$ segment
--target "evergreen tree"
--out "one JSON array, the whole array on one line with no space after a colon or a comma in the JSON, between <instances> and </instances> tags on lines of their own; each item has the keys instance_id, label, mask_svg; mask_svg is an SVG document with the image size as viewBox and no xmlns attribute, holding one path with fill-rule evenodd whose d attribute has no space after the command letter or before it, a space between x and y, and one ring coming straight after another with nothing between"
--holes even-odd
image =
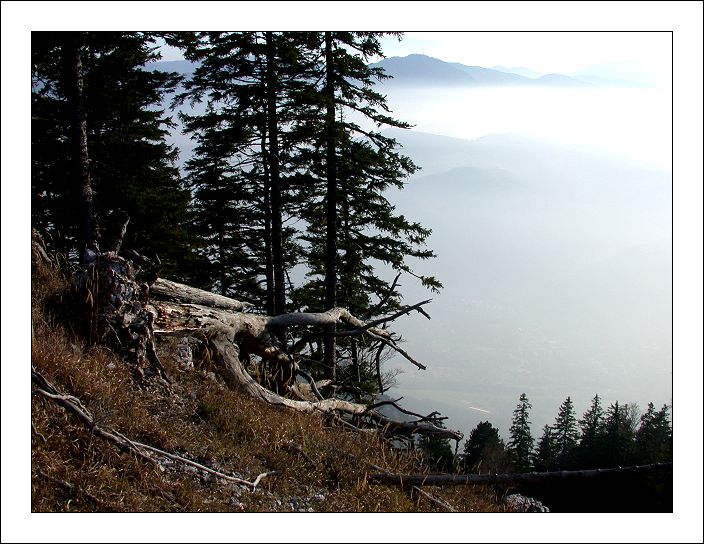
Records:
<instances>
[{"instance_id":1,"label":"evergreen tree","mask_svg":"<svg viewBox=\"0 0 704 544\"><path fill-rule=\"evenodd\" d=\"M489 421L484 422L480 422L470 433L464 447L464 471L468 473L477 473L482 474L500 472L504 472L510 467L510 458L503 441L499 435L498 429L494 428Z\"/></svg>"},{"instance_id":2,"label":"evergreen tree","mask_svg":"<svg viewBox=\"0 0 704 544\"><path fill-rule=\"evenodd\" d=\"M581 430L581 436L578 448L578 461L581 468L593 468L599 466L601 457L599 449L604 423L604 413L601 404L601 399L597 393L592 400L591 406L583 415L579 422Z\"/></svg>"},{"instance_id":3,"label":"evergreen tree","mask_svg":"<svg viewBox=\"0 0 704 544\"><path fill-rule=\"evenodd\" d=\"M572 467L574 460L574 456L579 436L579 432L572 402L569 396L561 405L553 427L553 439L555 460L558 469L562 470L567 469Z\"/></svg>"},{"instance_id":4,"label":"evergreen tree","mask_svg":"<svg viewBox=\"0 0 704 544\"><path fill-rule=\"evenodd\" d=\"M380 280L371 265L376 260L399 271L413 273L407 263L407 257L431 258L434 254L422 247L431 231L396 214L383 193L389 187L402 187L405 178L417 169L412 162L398 152L395 140L361 124L379 127L409 128L407 124L388 116L385 97L373 89L374 82L385 78L382 70L368 67L367 60L382 53L378 39L381 33L327 32L318 35L318 46L310 52L318 61L317 109L307 120L308 133L312 135L311 144L301 156L306 167L300 178L308 202L304 216L308 225L305 240L309 247L308 272L309 281L295 296L302 306L314 311L322 311L336 305L348 307L353 313L367 317L378 316L399 306L400 297L396 283ZM372 370L378 346L347 341L334 342L334 328L327 328L324 353L324 371L328 377L336 376L339 357L350 361L351 375L358 376ZM433 290L441 287L435 278L422 277L424 284Z\"/></svg>"},{"instance_id":5,"label":"evergreen tree","mask_svg":"<svg viewBox=\"0 0 704 544\"><path fill-rule=\"evenodd\" d=\"M549 425L545 425L543 429L543 433L538 441L533 457L533 462L534 470L542 472L554 470L556 465L556 457L555 452L556 450L553 430Z\"/></svg>"},{"instance_id":6,"label":"evergreen tree","mask_svg":"<svg viewBox=\"0 0 704 544\"><path fill-rule=\"evenodd\" d=\"M653 403L649 403L646 412L640 417L640 425L635 436L635 459L637 463L642 464L658 463L672 461L672 431L669 420L668 408L665 404L660 410L655 411Z\"/></svg>"},{"instance_id":7,"label":"evergreen tree","mask_svg":"<svg viewBox=\"0 0 704 544\"><path fill-rule=\"evenodd\" d=\"M632 423L629 413L628 405L621 405L617 401L610 405L605 414L604 432L602 436L601 448L604 453L603 467L607 468L611 467L628 465L631 460L634 434Z\"/></svg>"},{"instance_id":8,"label":"evergreen tree","mask_svg":"<svg viewBox=\"0 0 704 544\"><path fill-rule=\"evenodd\" d=\"M181 186L179 173L174 164L178 152L165 143L171 121L160 106L166 94L171 93L178 83L178 75L147 69L148 63L158 59L154 34L138 32L83 32L76 35L78 55L72 64L76 67L79 60L82 73L82 115L85 121L85 149L89 150L88 170L81 175L90 178L95 215L103 219L119 209L131 218L122 248L129 247L162 260L164 274L185 276L190 263L190 247L193 241L187 234L187 207L191 196ZM33 221L47 233L55 248L67 254L76 254L81 236L76 215L75 195L65 157L69 156L71 120L75 114L70 83L63 68L66 64L68 51L62 44L67 36L60 32L34 32L32 46L32 147Z\"/></svg>"},{"instance_id":9,"label":"evergreen tree","mask_svg":"<svg viewBox=\"0 0 704 544\"><path fill-rule=\"evenodd\" d=\"M295 230L282 226L291 204L284 186L291 155L295 148L284 129L293 119L293 94L296 79L301 77L299 47L288 34L265 32L209 32L179 35L172 42L184 46L186 58L199 64L191 79L185 83L185 91L177 97L175 103L206 101L207 109L202 115L184 114L185 131L197 140L194 156L187 164L188 181L195 194L197 224L206 241L204 253L212 264L214 282L222 293L250 300L264 307L266 312L273 315L285 312L286 292L285 277L296 256Z\"/></svg>"},{"instance_id":10,"label":"evergreen tree","mask_svg":"<svg viewBox=\"0 0 704 544\"><path fill-rule=\"evenodd\" d=\"M522 472L528 472L531 468L531 455L534 445L534 441L530 430L529 411L532 407L525 393L522 393L519 399L519 403L514 411L512 423L510 430L511 437L508 444L508 448L511 453L515 470Z\"/></svg>"},{"instance_id":11,"label":"evergreen tree","mask_svg":"<svg viewBox=\"0 0 704 544\"><path fill-rule=\"evenodd\" d=\"M453 472L454 466L455 456L449 439L423 435L419 440L419 446L423 459L424 464L431 468L433 471L449 473ZM442 422L438 422L437 426L441 428L446 428Z\"/></svg>"}]
</instances>

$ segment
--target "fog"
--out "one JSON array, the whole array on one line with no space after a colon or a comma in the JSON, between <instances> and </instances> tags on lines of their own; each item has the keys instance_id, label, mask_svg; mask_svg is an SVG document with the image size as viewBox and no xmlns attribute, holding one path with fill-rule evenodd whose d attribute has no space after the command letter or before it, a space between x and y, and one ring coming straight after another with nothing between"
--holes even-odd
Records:
<instances>
[{"instance_id":1,"label":"fog","mask_svg":"<svg viewBox=\"0 0 704 544\"><path fill-rule=\"evenodd\" d=\"M481 420L490 420L508 440L511 417L521 393L527 394L533 406L530 418L536 438L544 424L552 424L562 401L570 395L579 417L598 393L607 407L611 402L664 405L672 402L672 333L671 98L668 90L653 88L551 88L547 87L463 88L400 87L385 88L393 115L416 126L411 130L388 130L403 146L403 152L422 167L402 191L390 191L387 196L400 212L434 230L427 245L438 254L435 260L413 263L417 272L436 276L445 286L439 295L431 294L409 276L401 282L406 303L432 298L429 321L417 314L399 319L393 326L406 340L405 348L429 368L421 372L398 356L386 365L403 371L389 393L409 409L428 412L439 410L448 417L447 426L468 434ZM191 155L193 143L176 131L171 139L181 150L181 164ZM393 273L380 266L378 272L393 279Z\"/></svg>"},{"instance_id":2,"label":"fog","mask_svg":"<svg viewBox=\"0 0 704 544\"><path fill-rule=\"evenodd\" d=\"M405 189L387 195L400 212L434 230L428 244L439 257L415 265L419 272L436 276L446 286L427 308L431 321L416 315L400 319L394 326L407 340L405 348L429 366L421 372L397 357L391 366L405 369L388 395L404 398L407 406L418 411L440 410L450 418L446 426L468 433L481 420L490 420L507 440L512 413L522 392L527 394L533 406L531 421L536 438L544 424L553 424L559 405L570 395L579 418L595 394L602 396L605 408L612 402L662 405L672 403L671 150L670 93L650 88L578 89L540 88L461 89L389 89L388 97L394 116L416 125L413 130L391 132L422 170L411 178ZM427 298L429 293L408 277L402 284L407 303Z\"/></svg>"}]
</instances>

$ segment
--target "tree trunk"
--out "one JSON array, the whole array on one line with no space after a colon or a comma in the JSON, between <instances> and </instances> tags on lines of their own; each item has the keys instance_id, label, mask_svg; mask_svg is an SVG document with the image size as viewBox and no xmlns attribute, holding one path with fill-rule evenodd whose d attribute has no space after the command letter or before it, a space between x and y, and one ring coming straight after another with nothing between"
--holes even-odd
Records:
<instances>
[{"instance_id":1,"label":"tree trunk","mask_svg":"<svg viewBox=\"0 0 704 544\"><path fill-rule=\"evenodd\" d=\"M327 151L326 156L326 176L327 180L326 195L326 234L324 294L324 302L326 310L336 307L337 269L337 193L336 150L337 146L335 126L335 96L333 44L331 32L325 32L325 50L326 76L325 95L327 102L327 106L325 122ZM334 380L336 376L336 361L335 324L325 328L326 334L324 338L324 359L325 377Z\"/></svg>"},{"instance_id":2,"label":"tree trunk","mask_svg":"<svg viewBox=\"0 0 704 544\"><path fill-rule=\"evenodd\" d=\"M97 227L93 201L93 193L91 181L87 140L87 126L83 96L83 69L81 57L81 32L67 32L62 50L65 66L67 95L70 106L71 118L71 136L73 152L73 162L79 197L78 207L80 211L81 221L79 226L78 247L79 257L84 264L88 258L86 249L96 244L97 238Z\"/></svg>"},{"instance_id":3,"label":"tree trunk","mask_svg":"<svg viewBox=\"0 0 704 544\"><path fill-rule=\"evenodd\" d=\"M264 178L264 193L263 197L264 213L264 238L265 260L266 295L265 310L268 315L274 315L274 272L272 250L272 221L271 198L271 178L267 155L267 131L265 126L261 128L261 149L263 158L262 162Z\"/></svg>"},{"instance_id":4,"label":"tree trunk","mask_svg":"<svg viewBox=\"0 0 704 544\"><path fill-rule=\"evenodd\" d=\"M384 473L380 474L370 474L367 479L368 483L379 485L401 485L416 486L431 485L435 486L452 485L485 484L499 484L545 482L551 480L590 478L612 474L659 472L672 471L673 463L656 464L605 469L521 473L456 475L446 474L439 474L431 475L425 474L405 475Z\"/></svg>"},{"instance_id":5,"label":"tree trunk","mask_svg":"<svg viewBox=\"0 0 704 544\"><path fill-rule=\"evenodd\" d=\"M266 92L269 146L267 157L269 165L271 197L272 231L272 250L274 281L274 316L285 312L285 281L283 257L283 238L281 200L280 167L279 155L277 102L278 80L276 72L275 47L273 33L267 31L266 36L267 59L266 80Z\"/></svg>"}]
</instances>

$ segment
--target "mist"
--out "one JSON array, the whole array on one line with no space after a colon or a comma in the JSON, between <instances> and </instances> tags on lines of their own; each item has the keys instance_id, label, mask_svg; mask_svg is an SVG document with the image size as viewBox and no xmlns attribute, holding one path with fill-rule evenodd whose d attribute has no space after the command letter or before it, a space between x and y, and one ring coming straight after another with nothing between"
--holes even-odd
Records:
<instances>
[{"instance_id":1,"label":"mist","mask_svg":"<svg viewBox=\"0 0 704 544\"><path fill-rule=\"evenodd\" d=\"M389 394L413 411L440 411L448 417L447 426L468 434L480 421L489 420L507 440L512 414L521 393L526 393L532 404L531 419L534 437L545 424L552 424L560 404L570 395L580 417L597 393L606 407L614 401L660 406L672 403L672 279L671 92L659 87L436 87L396 84L381 87L394 117L415 125L411 130L387 129L422 170L410 177L404 189L388 191L387 197L397 210L433 231L427 245L438 255L434 260L411 263L417 273L436 276L445 286L439 295L431 294L409 275L403 279L401 291L407 304L433 297L427 308L432 320L416 315L403 317L393 325L406 341L405 348L429 367L421 372L397 356L386 367L402 370ZM192 155L193 142L175 130L170 139L181 151L180 166ZM396 274L382 265L376 272L391 279ZM347 118L370 128L364 121L347 112ZM292 270L292 277L303 279L301 270Z\"/></svg>"},{"instance_id":2,"label":"mist","mask_svg":"<svg viewBox=\"0 0 704 544\"><path fill-rule=\"evenodd\" d=\"M542 88L455 89L422 87L389 90L388 99L395 117L416 125L413 129L389 131L423 170L411 177L405 189L388 193L389 200L406 216L434 230L427 245L437 253L436 260L413 263L418 273L435 275L446 286L427 308L432 321L413 315L394 324L407 341L405 348L429 366L421 372L397 358L390 364L403 370L389 396L400 397L416 411L439 409L450 418L446 424L467 434L479 421L490 420L507 440L512 414L521 393L526 393L533 406L531 417L534 437L545 424L552 424L562 401L570 395L579 417L598 393L607 407L611 402L664 405L672 403L672 325L671 104L669 92L651 88L578 89ZM409 304L429 297L429 292L408 277L401 288Z\"/></svg>"}]
</instances>

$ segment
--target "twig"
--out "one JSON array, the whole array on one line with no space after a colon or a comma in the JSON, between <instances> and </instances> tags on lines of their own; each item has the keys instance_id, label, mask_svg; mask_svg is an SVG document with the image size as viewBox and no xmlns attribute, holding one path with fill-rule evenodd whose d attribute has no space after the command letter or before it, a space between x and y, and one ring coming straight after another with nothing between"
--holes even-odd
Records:
<instances>
[{"instance_id":1,"label":"twig","mask_svg":"<svg viewBox=\"0 0 704 544\"><path fill-rule=\"evenodd\" d=\"M38 469L37 468L36 473L51 482L63 487L75 495L75 494L80 493L84 495L95 503L99 507L112 511L119 511L116 507L100 499L78 486L61 479L55 478Z\"/></svg>"},{"instance_id":2,"label":"twig","mask_svg":"<svg viewBox=\"0 0 704 544\"><path fill-rule=\"evenodd\" d=\"M156 462L142 450L147 450L214 475L220 478L240 484L250 486L254 490L262 478L276 474L277 470L260 474L253 482L234 477L210 468L185 458L139 442L130 440L123 435L114 431L109 431L98 425L76 398L71 396L58 394L58 390L36 371L32 369L32 380L38 387L37 391L49 399L53 400L76 416L92 433L113 443L122 451L131 451L143 459L153 463ZM45 387L53 393L44 389Z\"/></svg>"},{"instance_id":3,"label":"twig","mask_svg":"<svg viewBox=\"0 0 704 544\"><path fill-rule=\"evenodd\" d=\"M349 330L337 332L333 335L339 337L352 336L356 336L378 326L379 325L396 319L415 310L419 311L421 314L430 319L429 315L421 309L421 306L430 303L433 299L429 299L413 305L403 307L396 313L386 317L367 322L362 326Z\"/></svg>"},{"instance_id":4,"label":"twig","mask_svg":"<svg viewBox=\"0 0 704 544\"><path fill-rule=\"evenodd\" d=\"M304 450L302 446L292 443L285 443L282 447L287 450L300 454L313 468L317 469L317 465Z\"/></svg>"},{"instance_id":5,"label":"twig","mask_svg":"<svg viewBox=\"0 0 704 544\"><path fill-rule=\"evenodd\" d=\"M46 437L44 437L44 435L37 431L36 426L35 428L34 422L31 422L31 424L32 432L37 436L42 439L42 440L45 444L47 441Z\"/></svg>"},{"instance_id":6,"label":"twig","mask_svg":"<svg viewBox=\"0 0 704 544\"><path fill-rule=\"evenodd\" d=\"M412 489L422 495L432 503L444 510L450 512L456 513L458 511L455 509L445 501L439 498L434 496L427 492L416 486L413 486Z\"/></svg>"},{"instance_id":7,"label":"twig","mask_svg":"<svg viewBox=\"0 0 704 544\"><path fill-rule=\"evenodd\" d=\"M396 403L404 398L402 397L396 400L382 401L370 405L368 409L372 410L385 405L390 405L405 414L415 416L419 418L418 422L419 421L428 421L435 422L448 419L448 416L440 416L438 411L436 411L426 416L421 415L403 408Z\"/></svg>"}]
</instances>

